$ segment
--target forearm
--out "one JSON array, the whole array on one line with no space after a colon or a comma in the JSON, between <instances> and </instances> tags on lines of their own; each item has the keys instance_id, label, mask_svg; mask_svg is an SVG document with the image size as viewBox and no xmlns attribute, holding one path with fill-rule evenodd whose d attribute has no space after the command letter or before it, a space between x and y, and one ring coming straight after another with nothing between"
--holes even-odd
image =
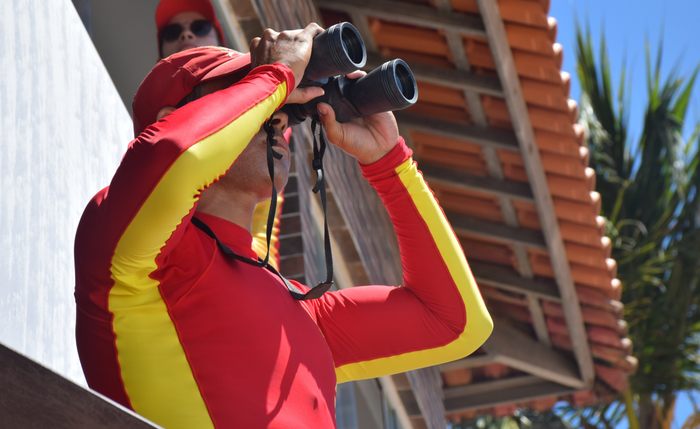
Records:
<instances>
[{"instance_id":1,"label":"forearm","mask_svg":"<svg viewBox=\"0 0 700 429\"><path fill-rule=\"evenodd\" d=\"M388 210L398 237L404 274L404 287L375 286L350 288L330 295L317 305L320 324L333 353L339 382L379 376L439 364L467 356L483 344L492 331L492 323L457 240L436 200L409 156L410 152L401 141L397 147L375 164L363 167L363 172L378 192Z\"/></svg>"}]
</instances>

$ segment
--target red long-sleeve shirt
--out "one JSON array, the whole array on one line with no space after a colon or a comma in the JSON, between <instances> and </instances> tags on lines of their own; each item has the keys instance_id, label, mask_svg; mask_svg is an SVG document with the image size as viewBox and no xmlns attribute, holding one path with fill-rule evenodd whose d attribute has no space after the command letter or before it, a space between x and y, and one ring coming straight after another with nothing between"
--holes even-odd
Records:
<instances>
[{"instance_id":1,"label":"red long-sleeve shirt","mask_svg":"<svg viewBox=\"0 0 700 429\"><path fill-rule=\"evenodd\" d=\"M492 324L455 236L402 141L380 161L361 168L387 207L399 239L404 275L404 287L368 286L327 293L318 300L300 302L291 296L279 278L266 270L226 258L212 239L190 223L201 192L228 170L268 116L282 105L295 79L288 68L278 64L256 68L240 83L186 105L155 124L132 142L110 185L97 194L87 206L78 228L75 246L77 319L76 334L81 361L89 386L167 428L310 428L335 428L335 383L380 376L458 359L472 353L490 335ZM255 259L250 232L217 217L197 213L225 244L238 253Z\"/></svg>"}]
</instances>

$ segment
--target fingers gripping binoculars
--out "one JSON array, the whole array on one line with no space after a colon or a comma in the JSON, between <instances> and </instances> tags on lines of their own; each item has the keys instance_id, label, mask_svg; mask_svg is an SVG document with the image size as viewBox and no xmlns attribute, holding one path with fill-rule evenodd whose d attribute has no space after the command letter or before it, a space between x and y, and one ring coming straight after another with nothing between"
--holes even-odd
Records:
<instances>
[{"instance_id":1,"label":"fingers gripping binoculars","mask_svg":"<svg viewBox=\"0 0 700 429\"><path fill-rule=\"evenodd\" d=\"M324 95L303 104L286 104L281 110L288 114L290 126L303 122L308 116L318 120L317 105L321 101L329 104L335 112L337 121L343 123L352 119L386 111L401 110L416 103L418 95L416 81L408 65L401 59L390 60L359 79L349 79L344 75L362 68L366 63L367 55L364 43L358 31L350 23L344 22L332 26L314 38L310 60L299 87L318 86L324 88Z\"/></svg>"}]
</instances>

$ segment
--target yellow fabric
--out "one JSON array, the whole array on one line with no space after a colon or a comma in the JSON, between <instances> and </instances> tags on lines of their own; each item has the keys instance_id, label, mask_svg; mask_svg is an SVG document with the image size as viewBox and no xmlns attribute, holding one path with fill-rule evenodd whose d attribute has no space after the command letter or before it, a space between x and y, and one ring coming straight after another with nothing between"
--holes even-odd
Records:
<instances>
[{"instance_id":1,"label":"yellow fabric","mask_svg":"<svg viewBox=\"0 0 700 429\"><path fill-rule=\"evenodd\" d=\"M267 222L271 200L269 199L257 204L254 211L251 230L253 238L252 248L260 258L264 258L267 252L267 240L266 236L267 228ZM283 193L279 193L277 199L275 217L271 236L269 261L272 266L279 270L279 261L280 257L278 249L279 245L280 223L281 209L284 200Z\"/></svg>"},{"instance_id":2,"label":"yellow fabric","mask_svg":"<svg viewBox=\"0 0 700 429\"><path fill-rule=\"evenodd\" d=\"M192 146L182 154L162 178L121 237L112 260L111 278L115 281L109 296L109 309L114 315L113 328L115 333L122 378L131 403L136 412L167 428L211 428L213 425L158 287L158 282L148 276L157 269L155 260L168 240L198 199L199 192L214 181L228 169L258 131L261 123L283 102L287 93L286 83L282 83L272 95L214 134Z\"/></svg>"},{"instance_id":3,"label":"yellow fabric","mask_svg":"<svg viewBox=\"0 0 700 429\"><path fill-rule=\"evenodd\" d=\"M460 293L465 307L467 318L466 327L459 337L445 346L412 352L399 355L346 365L336 368L337 383L361 379L372 378L439 364L460 359L472 353L487 340L493 329L493 322L484 304L458 241L432 193L425 183L414 162L410 158L395 170L430 231L442 257Z\"/></svg>"}]
</instances>

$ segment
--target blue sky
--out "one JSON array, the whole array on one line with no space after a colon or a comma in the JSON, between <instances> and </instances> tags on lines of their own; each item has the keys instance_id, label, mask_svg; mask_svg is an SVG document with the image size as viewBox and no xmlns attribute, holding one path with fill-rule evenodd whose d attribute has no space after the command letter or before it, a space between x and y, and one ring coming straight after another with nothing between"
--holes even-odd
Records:
<instances>
[{"instance_id":1,"label":"blue sky","mask_svg":"<svg viewBox=\"0 0 700 429\"><path fill-rule=\"evenodd\" d=\"M631 99L630 126L632 138L637 138L641 132L642 121L646 99L645 41L647 37L652 51L655 55L659 40L663 37L663 58L662 75L665 76L677 60L681 60L680 75L689 76L700 61L700 0L552 0L549 15L558 19L558 42L564 46L564 62L563 69L572 75L571 99L579 100L580 88L575 71L575 14L580 21L589 23L594 42L599 46L601 30L604 29L612 68L613 80L616 84L624 59L633 78ZM678 402L677 413L672 429L679 429L692 410L692 406L686 395L681 395ZM695 92L689 111L689 119L698 120L700 116L700 85L696 85ZM699 392L693 392L697 399Z\"/></svg>"},{"instance_id":2,"label":"blue sky","mask_svg":"<svg viewBox=\"0 0 700 429\"><path fill-rule=\"evenodd\" d=\"M592 36L597 45L604 28L613 75L613 80L616 84L624 60L632 77L632 106L630 116L630 127L635 138L640 135L646 97L645 42L647 36L654 56L661 36L663 36L663 60L662 73L667 73L677 61L681 61L681 75L689 76L700 61L700 24L700 0L551 0L550 15L558 20L558 42L564 46L564 62L563 69L572 74L571 98L579 99L580 90L575 71L575 13L580 22L589 22ZM689 118L700 119L700 89L696 84L696 94L689 110Z\"/></svg>"}]
</instances>

